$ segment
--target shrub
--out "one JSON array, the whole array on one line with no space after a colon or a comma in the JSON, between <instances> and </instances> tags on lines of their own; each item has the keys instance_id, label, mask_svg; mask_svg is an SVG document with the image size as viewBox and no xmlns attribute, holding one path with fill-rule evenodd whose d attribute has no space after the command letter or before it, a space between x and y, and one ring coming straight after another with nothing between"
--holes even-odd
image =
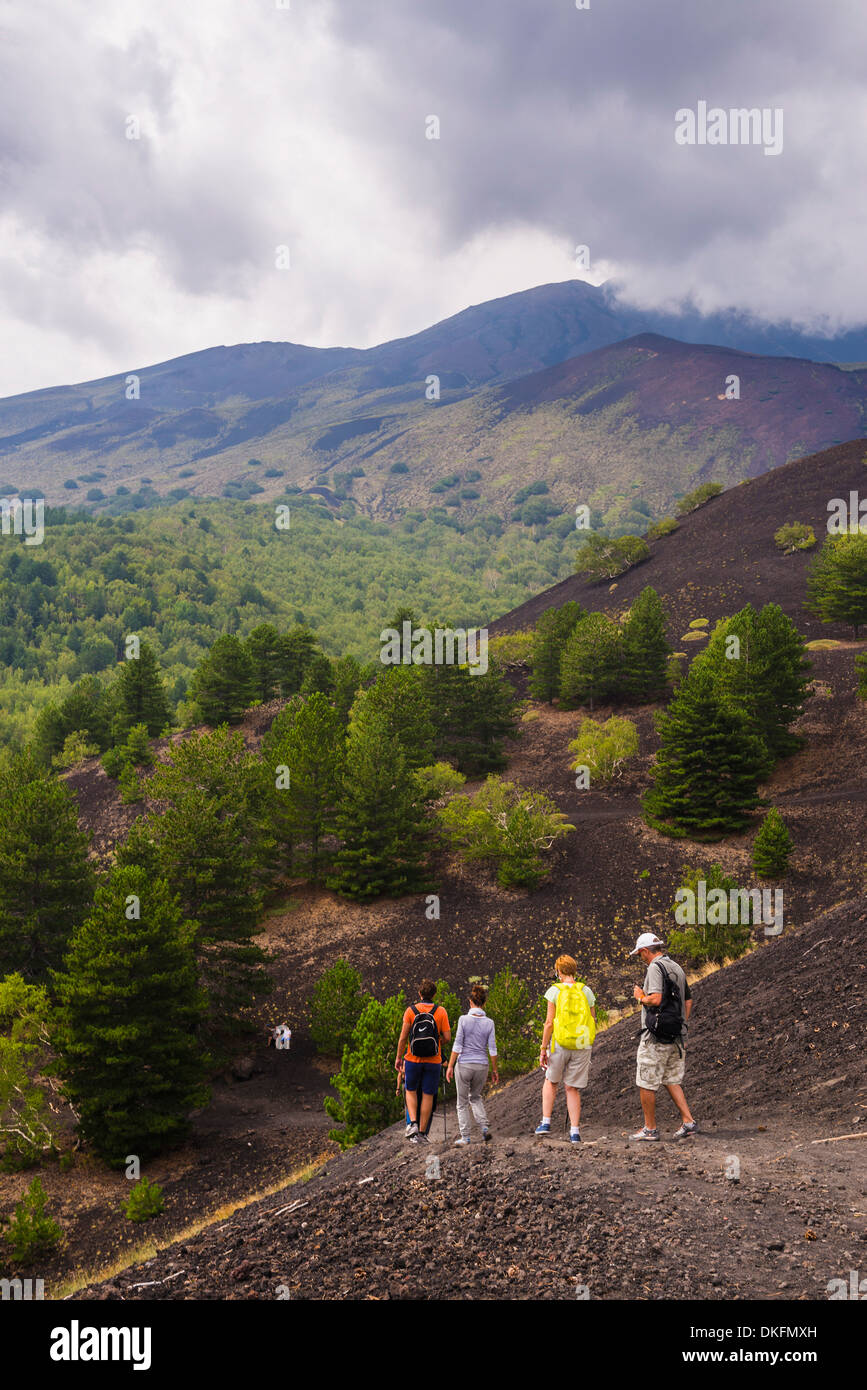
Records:
<instances>
[{"instance_id":1,"label":"shrub","mask_svg":"<svg viewBox=\"0 0 867 1390\"><path fill-rule=\"evenodd\" d=\"M405 474L409 471L408 466L405 462L399 461L392 465L389 471L393 474Z\"/></svg>"},{"instance_id":2,"label":"shrub","mask_svg":"<svg viewBox=\"0 0 867 1390\"><path fill-rule=\"evenodd\" d=\"M692 491L684 495L679 501L677 507L677 515L681 516L693 511L723 491L723 486L718 483L709 482L700 485Z\"/></svg>"},{"instance_id":3,"label":"shrub","mask_svg":"<svg viewBox=\"0 0 867 1390\"><path fill-rule=\"evenodd\" d=\"M373 998L367 1001L343 1053L341 1069L331 1080L338 1097L326 1097L324 1103L325 1112L342 1127L330 1131L330 1136L345 1149L376 1133L401 1118L404 1112L403 1096L396 1089L397 1078L393 1063L406 1004L402 991L381 1004Z\"/></svg>"},{"instance_id":4,"label":"shrub","mask_svg":"<svg viewBox=\"0 0 867 1390\"><path fill-rule=\"evenodd\" d=\"M64 488L68 490L77 490L79 485L76 481L72 479L68 479L63 484Z\"/></svg>"},{"instance_id":5,"label":"shrub","mask_svg":"<svg viewBox=\"0 0 867 1390\"><path fill-rule=\"evenodd\" d=\"M786 553L809 549L816 544L816 537L812 527L803 523L787 523L779 528L774 534L774 540L777 547Z\"/></svg>"},{"instance_id":6,"label":"shrub","mask_svg":"<svg viewBox=\"0 0 867 1390\"><path fill-rule=\"evenodd\" d=\"M86 500L91 501L99 501L105 499L105 493L98 487L89 488L86 494Z\"/></svg>"},{"instance_id":7,"label":"shrub","mask_svg":"<svg viewBox=\"0 0 867 1390\"><path fill-rule=\"evenodd\" d=\"M615 578L650 556L649 547L643 538L632 535L615 538L604 537L597 533L591 533L584 540L576 556L575 568L578 573L583 574L593 581Z\"/></svg>"},{"instance_id":8,"label":"shrub","mask_svg":"<svg viewBox=\"0 0 867 1390\"><path fill-rule=\"evenodd\" d=\"M785 823L776 809L772 807L767 813L753 845L753 867L760 877L767 878L778 876L786 872L793 848L793 844Z\"/></svg>"},{"instance_id":9,"label":"shrub","mask_svg":"<svg viewBox=\"0 0 867 1390\"><path fill-rule=\"evenodd\" d=\"M13 1256L16 1261L28 1263L37 1255L49 1252L59 1245L64 1235L62 1228L45 1212L47 1197L40 1179L36 1177L22 1199L16 1206L8 1229L4 1234L4 1239L11 1247Z\"/></svg>"},{"instance_id":10,"label":"shrub","mask_svg":"<svg viewBox=\"0 0 867 1390\"><path fill-rule=\"evenodd\" d=\"M49 1058L48 1024L50 1009L48 995L43 986L28 985L20 974L11 974L0 981L0 1142L4 1144L2 1168L8 1171L33 1165L54 1148L55 1138L45 1092L38 1080Z\"/></svg>"},{"instance_id":11,"label":"shrub","mask_svg":"<svg viewBox=\"0 0 867 1390\"><path fill-rule=\"evenodd\" d=\"M654 522L647 530L646 535L646 540L656 540L679 529L679 524L675 518L667 517Z\"/></svg>"},{"instance_id":12,"label":"shrub","mask_svg":"<svg viewBox=\"0 0 867 1390\"><path fill-rule=\"evenodd\" d=\"M466 780L465 776L452 767L448 762L439 761L431 765L418 769L414 775L422 790L426 803L440 801L450 793L458 791Z\"/></svg>"},{"instance_id":13,"label":"shrub","mask_svg":"<svg viewBox=\"0 0 867 1390\"><path fill-rule=\"evenodd\" d=\"M163 1190L158 1184L150 1182L144 1175L139 1182L132 1188L129 1198L124 1208L124 1212L128 1219L139 1222L151 1219L161 1214L164 1210L164 1203Z\"/></svg>"},{"instance_id":14,"label":"shrub","mask_svg":"<svg viewBox=\"0 0 867 1390\"><path fill-rule=\"evenodd\" d=\"M535 635L531 629L518 632L492 637L488 639L488 649L489 657L496 658L500 666L530 665Z\"/></svg>"},{"instance_id":15,"label":"shrub","mask_svg":"<svg viewBox=\"0 0 867 1390\"><path fill-rule=\"evenodd\" d=\"M750 941L750 927L748 923L730 923L726 920L719 923L687 924L681 929L673 929L668 935L668 944L671 951L685 956L696 964L713 963L721 964L727 959L738 959L746 950ZM727 895L738 888L737 880L725 874L718 862L704 868L684 868L680 888L689 890L693 895L693 903L698 901L700 883L704 882L707 897L719 889ZM676 914L680 906L676 900L671 909ZM711 915L713 904L709 904L707 916Z\"/></svg>"},{"instance_id":16,"label":"shrub","mask_svg":"<svg viewBox=\"0 0 867 1390\"><path fill-rule=\"evenodd\" d=\"M544 793L530 791L492 774L474 795L456 796L437 812L437 817L453 843L467 861L488 861L496 866L498 882L505 887L536 887L550 870L543 859L556 839L575 829Z\"/></svg>"},{"instance_id":17,"label":"shrub","mask_svg":"<svg viewBox=\"0 0 867 1390\"><path fill-rule=\"evenodd\" d=\"M75 730L66 736L61 751L52 757L51 761L53 766L63 770L77 766L87 758L98 755L101 750L97 744L88 742L86 733L80 730Z\"/></svg>"},{"instance_id":18,"label":"shrub","mask_svg":"<svg viewBox=\"0 0 867 1390\"><path fill-rule=\"evenodd\" d=\"M623 764L637 754L639 745L638 732L635 724L630 719L613 716L603 723L598 723L588 716L583 719L576 738L569 744L569 751L575 755L575 761L572 765L573 770L586 766L593 782L607 783L620 774Z\"/></svg>"},{"instance_id":19,"label":"shrub","mask_svg":"<svg viewBox=\"0 0 867 1390\"><path fill-rule=\"evenodd\" d=\"M360 973L341 957L322 974L315 986L310 1006L310 1032L319 1053L339 1058L349 1043L369 996L362 990Z\"/></svg>"},{"instance_id":20,"label":"shrub","mask_svg":"<svg viewBox=\"0 0 867 1390\"><path fill-rule=\"evenodd\" d=\"M537 1061L545 1012L543 1000L533 1000L526 985L507 967L495 976L490 987L486 1007L487 1013L495 1023L499 1071L502 1076L531 1071Z\"/></svg>"},{"instance_id":21,"label":"shrub","mask_svg":"<svg viewBox=\"0 0 867 1390\"><path fill-rule=\"evenodd\" d=\"M860 698L867 699L867 650L856 656L855 661L855 672L858 680L857 691Z\"/></svg>"}]
</instances>

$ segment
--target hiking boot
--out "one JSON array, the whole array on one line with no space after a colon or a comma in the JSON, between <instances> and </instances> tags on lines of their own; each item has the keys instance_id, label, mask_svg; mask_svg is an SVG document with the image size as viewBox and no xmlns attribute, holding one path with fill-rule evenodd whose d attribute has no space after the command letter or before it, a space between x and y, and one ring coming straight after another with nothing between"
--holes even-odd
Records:
<instances>
[{"instance_id":1,"label":"hiking boot","mask_svg":"<svg viewBox=\"0 0 867 1390\"><path fill-rule=\"evenodd\" d=\"M407 1139L411 1139L418 1134L418 1126L416 1122L411 1122L406 1126L405 1136Z\"/></svg>"},{"instance_id":2,"label":"hiking boot","mask_svg":"<svg viewBox=\"0 0 867 1390\"><path fill-rule=\"evenodd\" d=\"M537 1135L549 1135L551 1131L551 1127L550 1122L543 1120L537 1127L534 1132Z\"/></svg>"},{"instance_id":3,"label":"hiking boot","mask_svg":"<svg viewBox=\"0 0 867 1390\"><path fill-rule=\"evenodd\" d=\"M650 1129L645 1126L641 1129L628 1137L632 1140L643 1141L659 1141L658 1128Z\"/></svg>"},{"instance_id":4,"label":"hiking boot","mask_svg":"<svg viewBox=\"0 0 867 1390\"><path fill-rule=\"evenodd\" d=\"M490 1130L486 1128L482 1132L482 1137L484 1142L486 1143L491 1141L492 1137Z\"/></svg>"},{"instance_id":5,"label":"hiking boot","mask_svg":"<svg viewBox=\"0 0 867 1390\"><path fill-rule=\"evenodd\" d=\"M679 1129L675 1133L673 1137L678 1140L683 1138L692 1136L696 1134L698 1130L697 1122L692 1121L690 1122L684 1122Z\"/></svg>"},{"instance_id":6,"label":"hiking boot","mask_svg":"<svg viewBox=\"0 0 867 1390\"><path fill-rule=\"evenodd\" d=\"M570 1133L570 1142L574 1144L580 1143L581 1139L580 1132L576 1133Z\"/></svg>"},{"instance_id":7,"label":"hiking boot","mask_svg":"<svg viewBox=\"0 0 867 1390\"><path fill-rule=\"evenodd\" d=\"M425 1133L419 1131L415 1137L414 1142L422 1144L429 1144L430 1142L429 1136Z\"/></svg>"},{"instance_id":8,"label":"hiking boot","mask_svg":"<svg viewBox=\"0 0 867 1390\"><path fill-rule=\"evenodd\" d=\"M461 1136L453 1141L454 1146L466 1146L470 1144L470 1139Z\"/></svg>"}]
</instances>

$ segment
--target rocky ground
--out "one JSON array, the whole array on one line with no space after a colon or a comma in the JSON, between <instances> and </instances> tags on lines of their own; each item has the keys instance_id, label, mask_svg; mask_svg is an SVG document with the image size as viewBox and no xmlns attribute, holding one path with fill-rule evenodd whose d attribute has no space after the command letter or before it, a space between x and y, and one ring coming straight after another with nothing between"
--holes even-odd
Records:
<instances>
[{"instance_id":1,"label":"rocky ground","mask_svg":"<svg viewBox=\"0 0 867 1390\"><path fill-rule=\"evenodd\" d=\"M839 908L696 984L686 1089L703 1132L693 1140L636 1146L627 1137L640 1120L634 1085L634 1020L627 1018L599 1038L584 1106L581 1147L566 1143L561 1100L552 1139L531 1135L539 1116L540 1077L528 1076L504 1089L489 1102L494 1141L455 1150L453 1115L435 1122L432 1145L422 1150L405 1144L399 1126L336 1158L308 1182L277 1194L80 1296L99 1299L442 1298L813 1299L827 1297L827 1284L867 1262L867 1144L867 1068L864 1057L865 911L852 905ZM670 1137L678 1120L667 1096L660 1104L660 1131Z\"/></svg>"}]
</instances>

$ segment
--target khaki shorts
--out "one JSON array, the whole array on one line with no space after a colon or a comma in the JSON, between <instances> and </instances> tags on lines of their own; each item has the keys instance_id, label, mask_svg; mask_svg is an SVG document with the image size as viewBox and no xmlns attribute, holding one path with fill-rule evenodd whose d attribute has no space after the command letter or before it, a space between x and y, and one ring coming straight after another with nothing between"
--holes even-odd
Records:
<instances>
[{"instance_id":1,"label":"khaki shorts","mask_svg":"<svg viewBox=\"0 0 867 1390\"><path fill-rule=\"evenodd\" d=\"M586 1087L589 1076L592 1048L586 1048L575 1050L564 1049L555 1045L545 1074L547 1080L555 1083L562 1082L566 1085L579 1089Z\"/></svg>"},{"instance_id":2,"label":"khaki shorts","mask_svg":"<svg viewBox=\"0 0 867 1390\"><path fill-rule=\"evenodd\" d=\"M656 1092L662 1085L679 1085L683 1080L685 1069L685 1048L683 1042L667 1044L658 1043L645 1033L641 1039L637 1054L636 1085L640 1088Z\"/></svg>"}]
</instances>

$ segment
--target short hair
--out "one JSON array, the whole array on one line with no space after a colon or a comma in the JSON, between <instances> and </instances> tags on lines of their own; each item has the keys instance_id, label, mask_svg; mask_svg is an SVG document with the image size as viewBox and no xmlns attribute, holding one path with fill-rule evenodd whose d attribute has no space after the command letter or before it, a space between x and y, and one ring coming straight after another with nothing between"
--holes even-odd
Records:
<instances>
[{"instance_id":1,"label":"short hair","mask_svg":"<svg viewBox=\"0 0 867 1390\"><path fill-rule=\"evenodd\" d=\"M424 1002L432 1002L436 994L437 986L435 982L429 979L423 979L419 987L419 993L420 999Z\"/></svg>"},{"instance_id":2,"label":"short hair","mask_svg":"<svg viewBox=\"0 0 867 1390\"><path fill-rule=\"evenodd\" d=\"M485 986L479 983L475 983L470 992L470 1000L473 1006L478 1007L483 1007L486 1002L488 992Z\"/></svg>"},{"instance_id":3,"label":"short hair","mask_svg":"<svg viewBox=\"0 0 867 1390\"><path fill-rule=\"evenodd\" d=\"M561 954L557 959L555 963L555 970L561 974L574 976L577 972L577 962L572 956L565 954Z\"/></svg>"}]
</instances>

